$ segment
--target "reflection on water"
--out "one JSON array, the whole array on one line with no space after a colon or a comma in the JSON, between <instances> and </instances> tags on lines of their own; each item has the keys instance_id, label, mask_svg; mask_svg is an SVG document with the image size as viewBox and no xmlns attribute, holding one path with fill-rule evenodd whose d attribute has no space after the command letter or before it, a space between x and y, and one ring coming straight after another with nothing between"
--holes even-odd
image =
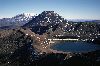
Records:
<instances>
[{"instance_id":1,"label":"reflection on water","mask_svg":"<svg viewBox=\"0 0 100 66\"><path fill-rule=\"evenodd\" d=\"M55 50L67 52L89 52L97 50L100 50L100 45L90 43L82 42L65 42L67 43L63 43L57 44L52 46L51 48Z\"/></svg>"}]
</instances>

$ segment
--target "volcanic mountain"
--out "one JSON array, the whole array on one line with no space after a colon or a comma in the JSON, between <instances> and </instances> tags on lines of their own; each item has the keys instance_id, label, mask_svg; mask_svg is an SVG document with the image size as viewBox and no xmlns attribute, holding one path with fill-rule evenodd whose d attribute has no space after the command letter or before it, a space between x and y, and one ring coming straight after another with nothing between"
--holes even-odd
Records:
<instances>
[{"instance_id":1,"label":"volcanic mountain","mask_svg":"<svg viewBox=\"0 0 100 66\"><path fill-rule=\"evenodd\" d=\"M43 11L42 13L35 17L23 26L25 27L32 28L31 30L36 33L38 34L42 34L46 32L50 29L53 31L55 31L57 27L60 27L61 28L63 24L64 24L68 21L63 19L65 18L63 18L58 14L53 11Z\"/></svg>"}]
</instances>

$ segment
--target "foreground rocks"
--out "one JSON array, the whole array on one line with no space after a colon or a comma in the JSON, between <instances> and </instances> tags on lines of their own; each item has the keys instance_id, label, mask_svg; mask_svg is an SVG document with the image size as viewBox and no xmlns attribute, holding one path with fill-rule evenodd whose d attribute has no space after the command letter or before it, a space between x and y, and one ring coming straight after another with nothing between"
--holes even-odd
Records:
<instances>
[{"instance_id":1,"label":"foreground rocks","mask_svg":"<svg viewBox=\"0 0 100 66\"><path fill-rule=\"evenodd\" d=\"M28 54L23 54L25 55L21 56L18 58L15 57L16 60L11 59L13 60L9 60L9 62L4 63L6 62L4 62L0 64L0 66L42 66L40 65L46 66L50 65L51 66L55 66L55 65L59 66L63 65L61 66L67 66L65 65L70 66L81 66L79 65L84 66L99 66L100 65L100 61L98 61L96 60L96 56L92 56L96 54L89 55L91 54L87 53L89 54L84 54L82 55L76 54L70 58L67 59L67 57L65 60L66 54L58 53L53 54L55 53L46 54L44 53L40 55L37 56L39 57L34 57L34 58L33 62L30 57L29 59L29 55L28 58L26 55Z\"/></svg>"},{"instance_id":2,"label":"foreground rocks","mask_svg":"<svg viewBox=\"0 0 100 66\"><path fill-rule=\"evenodd\" d=\"M35 43L35 39L34 41L35 37L34 38L30 36L30 35L24 34L26 33L25 31L21 29L22 30L13 30L8 32L9 34L10 35L6 35L0 34L3 36L0 39L0 66L42 66L40 65L46 66L50 65L51 66L57 66L55 65L60 66L58 65L67 66L65 65L70 66L74 66L72 65L76 66L74 65L79 66L100 66L100 52L99 50L97 51L85 53L70 53L72 52L68 53L67 52L65 53L57 53L59 52L52 53L54 52L47 53L42 51L41 53L38 48L38 51L35 46L39 45L39 46L41 45L36 42ZM31 33L32 32L27 31L27 33L29 32L31 35ZM12 33L9 33L10 32Z\"/></svg>"}]
</instances>

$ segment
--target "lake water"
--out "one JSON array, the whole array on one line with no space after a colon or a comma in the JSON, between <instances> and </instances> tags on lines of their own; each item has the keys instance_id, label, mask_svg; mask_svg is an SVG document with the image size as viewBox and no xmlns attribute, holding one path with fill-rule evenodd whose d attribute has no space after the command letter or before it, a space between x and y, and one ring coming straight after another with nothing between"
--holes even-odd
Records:
<instances>
[{"instance_id":1,"label":"lake water","mask_svg":"<svg viewBox=\"0 0 100 66\"><path fill-rule=\"evenodd\" d=\"M82 42L65 42L67 43L63 43L57 44L52 46L51 48L58 51L69 52L78 52L76 53L82 52L86 52L84 53L89 52L97 50L100 50L100 45L90 43Z\"/></svg>"}]
</instances>

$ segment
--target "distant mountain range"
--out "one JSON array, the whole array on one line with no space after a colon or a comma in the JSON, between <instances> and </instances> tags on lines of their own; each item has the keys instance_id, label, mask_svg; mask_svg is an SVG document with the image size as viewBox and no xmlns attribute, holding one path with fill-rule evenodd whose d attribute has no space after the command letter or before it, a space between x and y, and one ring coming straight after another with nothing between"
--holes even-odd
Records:
<instances>
[{"instance_id":1,"label":"distant mountain range","mask_svg":"<svg viewBox=\"0 0 100 66\"><path fill-rule=\"evenodd\" d=\"M34 16L28 13L22 13L24 14L20 14L15 16L11 18L6 18L0 19L0 27L3 27L1 28L6 27L11 27L22 26L30 21Z\"/></svg>"},{"instance_id":2,"label":"distant mountain range","mask_svg":"<svg viewBox=\"0 0 100 66\"><path fill-rule=\"evenodd\" d=\"M100 20L88 19L67 19L68 21L79 22L95 22L93 21L97 22L100 22Z\"/></svg>"},{"instance_id":3,"label":"distant mountain range","mask_svg":"<svg viewBox=\"0 0 100 66\"><path fill-rule=\"evenodd\" d=\"M31 24L31 25L35 25L36 26L36 24L40 24L43 25L45 23L46 26L46 23L48 24L49 23L51 22L54 23L54 22L59 22L59 19L64 20L64 18L63 18L56 13L54 13L54 11L45 11L40 14L38 16L35 16L35 14L32 13L23 13L23 14L19 14L11 18L2 18L2 19L0 19L0 28L4 29L3 28L15 28L19 26L22 26L25 25L26 23L28 23L27 26L28 26L28 24L30 24L31 22L35 24ZM72 22L97 22L100 23L100 20L92 20L92 19L65 19ZM51 13L53 16L50 16ZM48 20L52 18L52 20ZM57 17L58 15L59 17ZM32 18L34 19L32 20ZM55 20L56 18L57 20ZM35 23L36 21L37 23ZM58 19L58 18L60 18ZM47 16L47 17L46 17ZM33 17L34 17L34 18ZM57 17L57 18L56 17ZM29 22L29 23L28 23Z\"/></svg>"}]
</instances>

